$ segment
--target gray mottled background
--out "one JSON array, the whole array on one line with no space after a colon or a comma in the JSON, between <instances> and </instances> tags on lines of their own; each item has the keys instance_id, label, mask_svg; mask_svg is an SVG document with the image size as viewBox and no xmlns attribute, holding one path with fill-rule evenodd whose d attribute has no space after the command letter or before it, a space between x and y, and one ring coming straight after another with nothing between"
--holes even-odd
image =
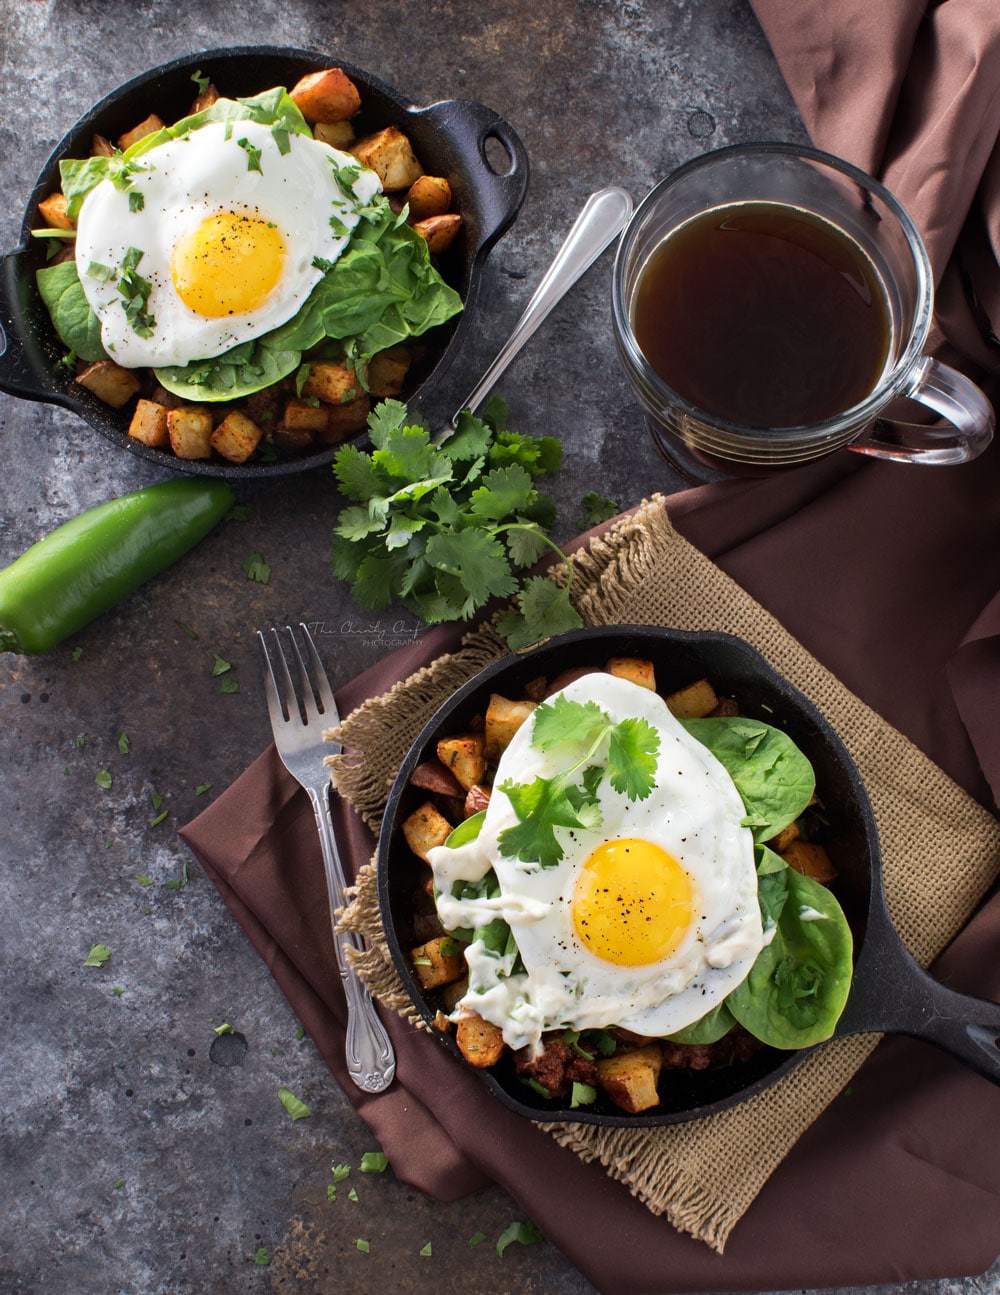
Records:
<instances>
[{"instance_id":1,"label":"gray mottled background","mask_svg":"<svg viewBox=\"0 0 1000 1295\"><path fill-rule=\"evenodd\" d=\"M447 1206L427 1200L393 1178L357 1173L361 1153L375 1147L242 933L174 833L241 771L269 740L253 640L254 627L303 619L330 627L322 647L337 683L373 662L393 638L420 632L412 617L372 635L326 567L329 533L340 503L326 471L254 492L249 522L229 522L181 563L64 646L39 659L7 657L0 666L0 857L7 911L0 925L0 1294L208 1292L531 1291L579 1295L593 1288L549 1244L495 1251L493 1241L519 1210L498 1188ZM676 164L710 147L757 138L805 138L768 48L744 0L579 0L399 3L244 0L217 6L185 0L0 0L0 249L14 247L27 195L53 145L86 109L125 79L173 56L221 46L266 43L308 47L370 70L420 103L451 97L478 99L503 114L521 134L532 162L531 190L518 223L492 254L472 339L435 411L444 419L503 340L589 191L614 182L638 196ZM502 383L516 429L562 437L567 464L551 486L559 507L558 538L574 533L582 494L593 487L627 505L678 484L654 453L614 360L609 319L609 257L605 257L531 343ZM111 449L72 414L0 395L0 563L76 512L165 476L158 467ZM913 1292L1000 1291L998 1269L980 1279L907 1286ZM230 1022L247 1041L238 1065L212 1048L216 1026ZM311 1118L292 1123L275 1096L282 1084L310 1102ZM232 662L240 693L223 696L211 671L214 652ZM256 550L272 565L269 585L248 582L241 562ZM332 1162L356 1166L332 1204L325 1197ZM113 950L104 968L82 966L94 942ZM155 827L154 792L170 814ZM99 769L113 775L110 791L94 783ZM480 1230L488 1239L472 1251L466 1240Z\"/></svg>"}]
</instances>

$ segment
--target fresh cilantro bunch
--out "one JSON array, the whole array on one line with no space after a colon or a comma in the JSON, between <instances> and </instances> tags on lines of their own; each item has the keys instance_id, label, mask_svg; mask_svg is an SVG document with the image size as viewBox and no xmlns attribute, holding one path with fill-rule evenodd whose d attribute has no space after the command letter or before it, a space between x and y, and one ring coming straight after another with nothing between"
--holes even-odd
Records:
<instances>
[{"instance_id":1,"label":"fresh cilantro bunch","mask_svg":"<svg viewBox=\"0 0 1000 1295\"><path fill-rule=\"evenodd\" d=\"M356 502L341 512L334 533L331 564L336 576L349 582L355 599L365 610L383 610L397 599L429 624L470 618L491 599L517 597L516 608L499 618L497 628L514 650L547 636L580 627L582 622L568 598L572 571L563 589L541 576L523 581L515 574L534 564L549 548L566 560L548 533L554 518L554 502L535 487L537 478L560 467L562 447L555 437L529 437L507 430L505 402L494 397L480 418L463 412L453 435L439 444L399 401L383 400L368 418L372 451L348 443L335 456L334 471L343 495Z\"/></svg>"},{"instance_id":2,"label":"fresh cilantro bunch","mask_svg":"<svg viewBox=\"0 0 1000 1295\"><path fill-rule=\"evenodd\" d=\"M534 710L531 745L544 752L561 752L572 762L560 773L551 778L536 777L531 783L505 782L499 789L507 795L519 821L497 837L502 854L547 868L557 865L565 854L553 830L557 826L598 831L603 823L596 793L606 774L612 788L632 801L646 799L654 788L660 739L656 729L640 717L630 717L616 723L594 702L579 703L559 695L550 703L544 703ZM591 764L606 741L608 746L602 762Z\"/></svg>"}]
</instances>

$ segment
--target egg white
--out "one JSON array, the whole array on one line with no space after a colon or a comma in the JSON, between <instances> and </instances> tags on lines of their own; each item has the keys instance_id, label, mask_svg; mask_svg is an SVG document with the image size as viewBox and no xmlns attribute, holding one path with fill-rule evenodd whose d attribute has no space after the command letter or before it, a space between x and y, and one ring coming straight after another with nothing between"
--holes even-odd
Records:
<instances>
[{"instance_id":1,"label":"egg white","mask_svg":"<svg viewBox=\"0 0 1000 1295\"><path fill-rule=\"evenodd\" d=\"M604 673L584 676L563 690L563 695L576 702L594 701L616 722L633 717L646 720L661 736L653 791L647 799L631 802L603 780L597 793L604 823L598 831L555 828L565 857L547 870L501 854L498 837L518 821L508 796L498 789L509 780L522 784L557 773L558 754L531 747L533 719L521 726L501 758L479 838L459 848L439 847L429 852L437 886L439 915L446 929L481 926L497 915L509 922L526 972L512 974L514 957L498 958L477 941L466 948L471 987L454 1014L472 1010L501 1028L508 1046L537 1048L543 1031L560 1028L583 1029L619 1025L650 1036L666 1036L698 1020L744 980L764 944L751 831L741 824L746 811L731 777L718 760L676 720L659 694ZM571 907L576 879L588 856L602 841L633 837L658 845L680 863L692 883L695 907L690 924L673 954L644 966L620 966L597 956L578 938ZM493 867L502 893L494 900L455 900L450 887L457 880L478 881Z\"/></svg>"},{"instance_id":2,"label":"egg white","mask_svg":"<svg viewBox=\"0 0 1000 1295\"><path fill-rule=\"evenodd\" d=\"M325 273L314 261L335 262L346 247L362 207L382 188L375 173L363 167L353 187L355 198L345 194L336 181L335 167L359 168L358 160L306 135L287 132L288 151L282 153L271 127L247 120L208 123L185 136L162 144L141 155L126 192L105 179L85 197L77 222L76 263L84 294L101 323L102 342L109 354L126 367L181 365L217 356L241 342L256 338L290 320ZM286 250L279 283L257 309L221 318L208 318L189 308L178 296L171 277L171 257L178 242L210 216L226 211L273 221L283 237ZM93 267L119 268L131 247L143 253L136 272L152 284L145 312L155 320L150 337L139 336L126 315L116 281ZM259 150L259 171L249 169L248 147Z\"/></svg>"}]
</instances>

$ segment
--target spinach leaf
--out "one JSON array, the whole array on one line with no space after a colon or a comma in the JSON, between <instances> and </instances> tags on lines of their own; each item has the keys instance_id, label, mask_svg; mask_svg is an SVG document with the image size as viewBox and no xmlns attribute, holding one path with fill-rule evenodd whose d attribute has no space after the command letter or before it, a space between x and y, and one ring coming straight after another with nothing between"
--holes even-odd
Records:
<instances>
[{"instance_id":1,"label":"spinach leaf","mask_svg":"<svg viewBox=\"0 0 1000 1295\"><path fill-rule=\"evenodd\" d=\"M711 1044L723 1037L736 1023L724 1000L696 1022L668 1036L671 1041L683 1044Z\"/></svg>"},{"instance_id":2,"label":"spinach leaf","mask_svg":"<svg viewBox=\"0 0 1000 1295\"><path fill-rule=\"evenodd\" d=\"M784 732L758 721L740 716L681 720L688 732L709 749L729 772L743 800L747 812L746 823L752 830L755 842L766 842L799 816L809 804L815 789L815 775L807 758Z\"/></svg>"},{"instance_id":3,"label":"spinach leaf","mask_svg":"<svg viewBox=\"0 0 1000 1295\"><path fill-rule=\"evenodd\" d=\"M101 340L100 324L87 302L74 261L66 261L57 265L44 267L37 271L36 279L39 292L50 314L56 331L62 343L80 359L89 362L108 358Z\"/></svg>"},{"instance_id":4,"label":"spinach leaf","mask_svg":"<svg viewBox=\"0 0 1000 1295\"><path fill-rule=\"evenodd\" d=\"M200 403L234 400L274 384L294 371L301 361L300 351L273 348L269 341L271 333L260 339L243 343L220 356L206 361L196 361L184 366L171 366L154 369L157 379L165 389L181 397Z\"/></svg>"},{"instance_id":5,"label":"spinach leaf","mask_svg":"<svg viewBox=\"0 0 1000 1295\"><path fill-rule=\"evenodd\" d=\"M797 1049L814 1045L830 1037L847 1000L852 974L852 935L838 901L825 886L787 867L783 874L777 871L766 873L765 878L784 876L787 892L779 913L774 938L759 954L746 980L724 1000L733 1016L744 1028L767 1044L781 1049ZM768 850L767 867L773 866L774 855Z\"/></svg>"}]
</instances>

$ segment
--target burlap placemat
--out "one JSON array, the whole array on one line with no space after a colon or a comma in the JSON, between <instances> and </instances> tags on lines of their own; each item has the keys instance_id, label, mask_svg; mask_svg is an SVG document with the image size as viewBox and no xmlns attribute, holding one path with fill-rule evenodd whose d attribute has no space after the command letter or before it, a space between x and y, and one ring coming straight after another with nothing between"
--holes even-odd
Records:
<instances>
[{"instance_id":1,"label":"burlap placemat","mask_svg":"<svg viewBox=\"0 0 1000 1295\"><path fill-rule=\"evenodd\" d=\"M763 608L671 527L663 497L656 496L574 557L573 599L586 624L655 624L684 629L714 629L736 634L751 643L822 711L838 731L861 772L871 799L881 840L887 901L896 925L914 956L926 966L958 932L1000 871L1000 825L902 735L847 690ZM598 1160L652 1210L721 1253L731 1231L792 1145L845 1085L879 1040L866 1034L836 1041L817 1050L795 1071L770 1089L726 1112L686 1124L660 1128L604 1128L580 1124L545 1124L552 1136L586 1160ZM351 714L337 733L346 751L331 761L337 788L377 830L395 772L420 729L452 691L507 648L488 626L468 636L459 650L438 660ZM381 1000L413 1021L418 1020L389 957L379 919L374 861L363 868L342 925L361 932L372 946L359 960L359 972Z\"/></svg>"}]
</instances>

